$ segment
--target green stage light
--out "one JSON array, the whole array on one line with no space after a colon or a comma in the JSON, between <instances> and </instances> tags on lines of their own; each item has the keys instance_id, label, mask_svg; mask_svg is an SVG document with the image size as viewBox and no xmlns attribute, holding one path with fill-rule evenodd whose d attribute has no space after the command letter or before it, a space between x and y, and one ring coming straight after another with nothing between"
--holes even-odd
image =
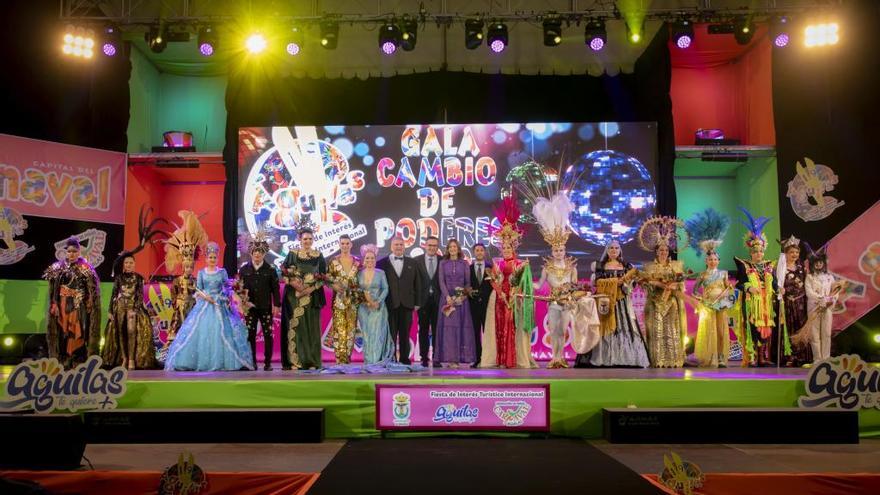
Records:
<instances>
[{"instance_id":1,"label":"green stage light","mask_svg":"<svg viewBox=\"0 0 880 495\"><path fill-rule=\"evenodd\" d=\"M12 347L15 341L13 337L10 337L8 336L3 339L3 345L6 347Z\"/></svg>"}]
</instances>

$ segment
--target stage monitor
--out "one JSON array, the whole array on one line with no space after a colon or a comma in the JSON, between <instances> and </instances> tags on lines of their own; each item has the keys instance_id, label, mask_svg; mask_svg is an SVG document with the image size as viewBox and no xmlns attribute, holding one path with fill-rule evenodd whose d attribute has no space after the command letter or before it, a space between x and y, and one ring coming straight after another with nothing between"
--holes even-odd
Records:
<instances>
[{"instance_id":1,"label":"stage monitor","mask_svg":"<svg viewBox=\"0 0 880 495\"><path fill-rule=\"evenodd\" d=\"M602 254L605 244L613 238L623 242L625 259L636 261L648 259L650 255L638 249L635 239L640 224L656 212L657 128L655 123L539 123L257 127L239 128L239 233L264 229L273 241L269 259L277 264L297 243L296 230L305 217L316 226L315 245L326 257L338 252L338 236L348 233L357 249L367 243L378 245L381 255L388 254L393 235L404 237L408 255L420 254L426 237L438 236L443 246L449 238L457 238L468 256L475 243L493 245L490 226L494 223L493 208L515 183L529 177L544 176L548 185L572 183L570 196L576 207L569 220L575 233L568 241L568 253L582 260L582 271ZM522 256L550 255L532 219L526 197L519 196L527 232L519 249ZM248 260L247 252L239 251L239 263Z\"/></svg>"}]
</instances>

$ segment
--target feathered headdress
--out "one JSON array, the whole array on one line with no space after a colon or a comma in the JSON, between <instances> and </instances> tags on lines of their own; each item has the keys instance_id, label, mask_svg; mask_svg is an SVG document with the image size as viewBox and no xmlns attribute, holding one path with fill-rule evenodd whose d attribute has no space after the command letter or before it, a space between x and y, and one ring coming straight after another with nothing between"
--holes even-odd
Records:
<instances>
[{"instance_id":1,"label":"feathered headdress","mask_svg":"<svg viewBox=\"0 0 880 495\"><path fill-rule=\"evenodd\" d=\"M515 192L510 195L510 196L503 198L501 204L495 208L494 213L501 227L489 226L490 234L497 239L500 244L509 243L516 249L524 232L519 223L521 213L517 204Z\"/></svg>"},{"instance_id":2,"label":"feathered headdress","mask_svg":"<svg viewBox=\"0 0 880 495\"><path fill-rule=\"evenodd\" d=\"M540 197L536 199L532 211L539 227L540 232L546 242L552 247L562 246L564 247L571 232L569 225L569 216L574 209L574 205L565 192L557 192L551 198Z\"/></svg>"},{"instance_id":3,"label":"feathered headdress","mask_svg":"<svg viewBox=\"0 0 880 495\"><path fill-rule=\"evenodd\" d=\"M166 241L165 251L166 249L165 263L169 272L173 272L177 266L185 261L194 261L198 253L198 249L204 249L207 240L207 234L200 222L199 217L195 212L187 210L182 210L177 213L182 220L182 224L179 226L175 224L176 229Z\"/></svg>"},{"instance_id":4,"label":"feathered headdress","mask_svg":"<svg viewBox=\"0 0 880 495\"><path fill-rule=\"evenodd\" d=\"M138 245L134 248L122 251L112 265L111 276L121 272L121 266L125 258L133 256L142 250L146 244L156 242L152 239L160 234L169 235L168 233L156 227L158 224L169 223L163 218L156 218L148 222L149 217L153 210L145 205L142 205L139 212L138 230L139 240Z\"/></svg>"},{"instance_id":5,"label":"feathered headdress","mask_svg":"<svg viewBox=\"0 0 880 495\"><path fill-rule=\"evenodd\" d=\"M708 255L712 253L716 253L718 248L722 243L730 224L730 219L713 208L708 208L702 211L694 213L685 223L685 228L689 236L689 246L696 251L698 255Z\"/></svg>"},{"instance_id":6,"label":"feathered headdress","mask_svg":"<svg viewBox=\"0 0 880 495\"><path fill-rule=\"evenodd\" d=\"M746 209L740 206L738 209L743 212L746 217L747 221L739 220L746 227L748 231L744 237L744 243L750 252L755 250L759 247L762 249L766 248L767 240L763 232L765 226L770 221L770 217L760 217L756 218Z\"/></svg>"},{"instance_id":7,"label":"feathered headdress","mask_svg":"<svg viewBox=\"0 0 880 495\"><path fill-rule=\"evenodd\" d=\"M659 246L666 246L671 250L676 250L679 243L683 245L687 245L688 239L688 235L684 228L684 222L676 217L668 216L656 216L649 219L643 223L638 232L638 238L640 247L644 250L654 252Z\"/></svg>"},{"instance_id":8,"label":"feathered headdress","mask_svg":"<svg viewBox=\"0 0 880 495\"><path fill-rule=\"evenodd\" d=\"M266 231L260 228L254 232L243 232L239 235L238 244L238 248L240 252L246 252L250 254L256 251L261 251L264 253L268 253L272 248L272 240Z\"/></svg>"},{"instance_id":9,"label":"feathered headdress","mask_svg":"<svg viewBox=\"0 0 880 495\"><path fill-rule=\"evenodd\" d=\"M305 231L310 231L315 234L319 225L311 220L311 215L307 213L304 213L300 215L299 219L296 224L295 229L298 235Z\"/></svg>"}]
</instances>

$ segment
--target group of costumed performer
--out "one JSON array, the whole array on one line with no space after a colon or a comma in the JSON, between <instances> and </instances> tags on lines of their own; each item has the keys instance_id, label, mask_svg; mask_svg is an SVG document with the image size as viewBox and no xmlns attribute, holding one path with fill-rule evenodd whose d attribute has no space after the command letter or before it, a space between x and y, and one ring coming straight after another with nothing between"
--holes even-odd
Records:
<instances>
[{"instance_id":1,"label":"group of costumed performer","mask_svg":"<svg viewBox=\"0 0 880 495\"><path fill-rule=\"evenodd\" d=\"M156 236L164 232L154 227L166 220L159 217L148 223L150 210L142 207L140 211L138 228L139 242L135 248L123 251L113 263L113 286L108 319L105 330L105 342L101 355L104 365L109 366L124 366L130 369L151 369L156 367L156 352L150 315L144 302L144 277L136 271L135 255L143 249Z\"/></svg>"},{"instance_id":2,"label":"group of costumed performer","mask_svg":"<svg viewBox=\"0 0 880 495\"><path fill-rule=\"evenodd\" d=\"M184 257L195 256L197 249L204 245L206 266L198 272L194 290L196 302L184 319L174 339L168 349L165 365L165 370L204 371L254 369L253 356L247 339L248 331L237 308L232 303L238 299L230 284L226 270L218 265L220 249L216 243L208 241L196 214L190 211L181 211L180 215L184 224L178 228L166 243L166 266L170 260L169 270L173 270Z\"/></svg>"},{"instance_id":3,"label":"group of costumed performer","mask_svg":"<svg viewBox=\"0 0 880 495\"><path fill-rule=\"evenodd\" d=\"M649 359L652 368L683 367L685 359L684 339L687 329L684 299L684 270L682 261L671 259L671 254L676 251L680 237L687 237L684 228L684 223L678 218L666 216L659 216L648 219L639 229L638 236L640 248L654 253L654 260L645 264L640 275L642 286L646 292L646 301L644 311L644 320Z\"/></svg>"},{"instance_id":4,"label":"group of costumed performer","mask_svg":"<svg viewBox=\"0 0 880 495\"><path fill-rule=\"evenodd\" d=\"M101 309L98 277L94 269L81 255L81 245L77 237L70 237L65 243L65 259L52 263L44 273L43 278L48 281L49 314L47 320L47 341L49 357L57 359L64 367L69 368L85 362L89 355L98 354L100 338L100 329Z\"/></svg>"},{"instance_id":5,"label":"group of costumed performer","mask_svg":"<svg viewBox=\"0 0 880 495\"><path fill-rule=\"evenodd\" d=\"M497 261L486 273L494 290L488 300L482 345L481 367L538 368L531 354L531 332L534 327L534 303L526 298L533 296L533 283L529 262L517 258L515 254L524 231L519 224L520 212L514 196L505 197L494 213L501 227L493 229L492 234L501 247L502 259Z\"/></svg>"},{"instance_id":6,"label":"group of costumed performer","mask_svg":"<svg viewBox=\"0 0 880 495\"><path fill-rule=\"evenodd\" d=\"M693 288L693 296L694 308L698 315L698 329L695 342L694 354L700 367L726 367L730 348L729 321L728 309L732 308L736 301L736 290L729 280L727 271L717 269L720 261L718 250L730 225L729 218L710 208L697 213L686 222L685 226L689 234L691 247L696 251L697 255L705 258L706 270L698 275Z\"/></svg>"}]
</instances>

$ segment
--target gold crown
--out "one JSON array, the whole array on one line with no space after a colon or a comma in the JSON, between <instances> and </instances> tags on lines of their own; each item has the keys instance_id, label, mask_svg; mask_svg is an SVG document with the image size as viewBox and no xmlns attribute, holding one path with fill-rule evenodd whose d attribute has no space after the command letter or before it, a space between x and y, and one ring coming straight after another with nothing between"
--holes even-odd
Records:
<instances>
[{"instance_id":1,"label":"gold crown","mask_svg":"<svg viewBox=\"0 0 880 495\"><path fill-rule=\"evenodd\" d=\"M501 245L508 243L515 249L519 246L520 239L522 234L517 230L514 224L507 222L505 222L500 229L496 230L493 235L498 239Z\"/></svg>"}]
</instances>

